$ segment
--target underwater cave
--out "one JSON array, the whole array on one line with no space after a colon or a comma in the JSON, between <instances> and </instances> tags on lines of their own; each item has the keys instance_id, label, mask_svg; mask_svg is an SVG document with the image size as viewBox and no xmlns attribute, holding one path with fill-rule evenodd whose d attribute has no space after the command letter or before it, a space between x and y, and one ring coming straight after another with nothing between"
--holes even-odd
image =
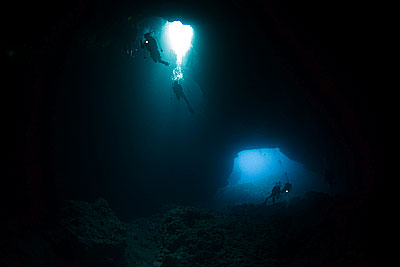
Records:
<instances>
[{"instance_id":1,"label":"underwater cave","mask_svg":"<svg viewBox=\"0 0 400 267\"><path fill-rule=\"evenodd\" d=\"M48 13L44 3L7 4L8 16L3 17L5 44L2 54L5 64L4 127L6 136L3 140L8 162L0 192L4 209L0 233L0 266L351 266L373 266L376 257L370 241L374 237L377 189L382 182L384 149L383 139L376 136L380 97L363 85L369 69L365 55L369 49L362 36L367 36L367 13L358 12L359 5L339 2L302 1L298 3L275 1L233 1L229 3L206 1L84 1L50 4Z\"/></svg>"},{"instance_id":2,"label":"underwater cave","mask_svg":"<svg viewBox=\"0 0 400 267\"><path fill-rule=\"evenodd\" d=\"M255 149L240 151L234 161L232 171L228 179L228 185L220 189L215 198L215 203L216 207L222 207L245 204L262 204L265 199L277 183L280 183L283 190L285 183L292 185L290 191L282 192L282 196L275 202L282 201L287 201L291 199L305 194L311 191L328 193L332 193L329 185L324 179L323 174L319 174L306 169L303 165L290 159L281 152L279 148L265 148L261 149Z\"/></svg>"}]
</instances>

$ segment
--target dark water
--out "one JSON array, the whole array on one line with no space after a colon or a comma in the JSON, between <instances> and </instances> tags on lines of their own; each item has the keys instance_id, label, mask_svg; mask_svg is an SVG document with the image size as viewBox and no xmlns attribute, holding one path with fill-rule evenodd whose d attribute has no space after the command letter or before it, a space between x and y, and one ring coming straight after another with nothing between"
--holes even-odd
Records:
<instances>
[{"instance_id":1,"label":"dark water","mask_svg":"<svg viewBox=\"0 0 400 267\"><path fill-rule=\"evenodd\" d=\"M209 205L220 190L228 186L238 152L252 149L277 148L287 157L306 170L299 179L292 182L302 192L295 196L306 198L307 186L299 181L311 181L309 190L325 192L326 209L337 210L328 216L317 213L309 216L322 216L320 230L308 244L317 248L318 235L332 243L329 256L334 257L332 250L345 244L325 234L334 228L331 223L337 212L338 233L344 229L341 224L344 214L353 228L374 214L373 204L377 196L376 188L383 179L383 142L378 138L377 121L383 111L380 107L382 97L368 87L371 69L367 66L374 56L364 57L373 50L366 40L373 30L368 19L357 4L273 1L267 3L240 1L225 3L196 3L82 1L58 6L37 3L25 5L9 4L5 8L10 14L2 18L5 40L1 60L6 63L3 98L4 145L8 160L2 193L5 218L2 228L8 235L1 244L10 265L22 257L25 264L46 262L43 255L54 246L63 251L62 261L76 257L87 244L70 240L86 234L69 235L62 231L69 228L60 223L65 216L84 223L116 222L110 225L94 227L112 235L116 225L127 223L121 235L128 238L128 246L143 249L144 257L128 255L129 266L147 266L159 257L166 266L184 266L196 262L201 266L224 264L228 266L254 266L262 246L240 254L243 260L232 264L233 241L215 248L222 255L231 255L225 264L214 259L211 263L196 261L212 250L206 240L193 242L204 255L186 252L185 261L178 261L169 254L174 240L167 228L169 212L186 235L177 241L176 250L189 245L192 235L200 235L215 223L224 234L214 233L210 239L221 243L221 236L230 239L225 229L231 220L240 228L245 224L229 212L226 216L214 214ZM183 78L180 82L183 89L179 100L173 89L173 71L176 66L175 57L163 32L163 27L167 22L177 20L192 26L194 33L191 49L187 53L182 64ZM153 61L150 54L139 46L145 32L151 32L160 50L161 57L169 66ZM108 251L111 259L122 258L119 246L98 247L85 260ZM291 251L290 259L309 259L292 247L283 246L278 240L288 240L274 235L273 244ZM259 212L269 212L269 207L257 206L239 210L246 220ZM294 233L300 237L308 233L312 224L304 221L305 228L276 230L279 234ZM281 219L292 222L291 212L304 204L295 201L292 207L286 205ZM276 221L271 222L266 214L265 220L251 233L259 235L259 229L275 229ZM271 256L270 265L288 264L277 249ZM69 211L81 213L81 217L65 213L65 206L70 200L79 202ZM52 251L49 265L56 265L58 251ZM366 260L361 251L358 247L354 253L363 264ZM361 232L348 242L361 244ZM150 242L156 228L165 231ZM35 242L40 243L40 253L33 249ZM326 178L327 172L333 180L330 187ZM205 217L194 206L211 214ZM230 235L240 240L247 234ZM192 233L187 228L192 222L195 227ZM170 250L160 256L161 247ZM107 200L94 205L97 198ZM187 208L175 210L178 204ZM271 180L266 195L275 181ZM113 265L107 260L100 264ZM99 212L105 206L106 213Z\"/></svg>"}]
</instances>

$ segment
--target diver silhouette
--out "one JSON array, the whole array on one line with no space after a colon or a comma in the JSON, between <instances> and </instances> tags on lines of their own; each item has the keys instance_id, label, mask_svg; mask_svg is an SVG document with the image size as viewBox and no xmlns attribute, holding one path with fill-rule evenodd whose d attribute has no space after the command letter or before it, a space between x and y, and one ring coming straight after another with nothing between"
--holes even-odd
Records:
<instances>
[{"instance_id":1,"label":"diver silhouette","mask_svg":"<svg viewBox=\"0 0 400 267\"><path fill-rule=\"evenodd\" d=\"M281 182L278 182L273 188L270 196L265 199L264 204L264 205L267 204L268 199L272 198L273 203L275 203L275 198L279 199L281 191Z\"/></svg>"},{"instance_id":2,"label":"diver silhouette","mask_svg":"<svg viewBox=\"0 0 400 267\"><path fill-rule=\"evenodd\" d=\"M161 55L156 41L150 34L151 33L145 33L144 35L145 39L140 41L141 48L146 50L149 51L150 55L154 62L156 62L169 66L169 63L161 59Z\"/></svg>"},{"instance_id":3,"label":"diver silhouette","mask_svg":"<svg viewBox=\"0 0 400 267\"><path fill-rule=\"evenodd\" d=\"M291 185L288 181L284 186L280 193L288 194L291 190L292 188L292 183Z\"/></svg>"},{"instance_id":4,"label":"diver silhouette","mask_svg":"<svg viewBox=\"0 0 400 267\"><path fill-rule=\"evenodd\" d=\"M179 81L174 81L173 86L173 91L175 94L179 102L181 96L187 104L188 107L191 113L193 114L195 113L190 104L188 100L183 91L183 90L182 86L177 82Z\"/></svg>"}]
</instances>

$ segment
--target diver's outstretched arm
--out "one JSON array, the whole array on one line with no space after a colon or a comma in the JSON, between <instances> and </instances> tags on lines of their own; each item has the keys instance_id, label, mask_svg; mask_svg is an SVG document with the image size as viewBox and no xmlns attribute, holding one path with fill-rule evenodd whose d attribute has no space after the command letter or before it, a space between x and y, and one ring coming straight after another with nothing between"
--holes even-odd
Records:
<instances>
[{"instance_id":1,"label":"diver's outstretched arm","mask_svg":"<svg viewBox=\"0 0 400 267\"><path fill-rule=\"evenodd\" d=\"M168 66L171 65L167 62L160 59L159 62L160 63L164 64L164 65Z\"/></svg>"}]
</instances>

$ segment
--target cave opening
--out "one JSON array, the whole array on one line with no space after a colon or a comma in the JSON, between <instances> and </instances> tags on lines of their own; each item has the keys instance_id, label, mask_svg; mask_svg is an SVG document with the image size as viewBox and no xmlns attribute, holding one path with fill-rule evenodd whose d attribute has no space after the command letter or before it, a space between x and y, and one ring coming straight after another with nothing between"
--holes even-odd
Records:
<instances>
[{"instance_id":1,"label":"cave opening","mask_svg":"<svg viewBox=\"0 0 400 267\"><path fill-rule=\"evenodd\" d=\"M261 204L277 184L283 189L285 184L290 184L291 190L286 194L282 194L280 201L287 201L292 198L299 197L309 192L317 192L332 193L331 189L324 178L322 173L309 170L302 164L293 160L288 157L278 148L259 148L255 149L241 150L233 160L233 167L228 179L228 184L217 192L215 201L218 206L249 204Z\"/></svg>"}]
</instances>

